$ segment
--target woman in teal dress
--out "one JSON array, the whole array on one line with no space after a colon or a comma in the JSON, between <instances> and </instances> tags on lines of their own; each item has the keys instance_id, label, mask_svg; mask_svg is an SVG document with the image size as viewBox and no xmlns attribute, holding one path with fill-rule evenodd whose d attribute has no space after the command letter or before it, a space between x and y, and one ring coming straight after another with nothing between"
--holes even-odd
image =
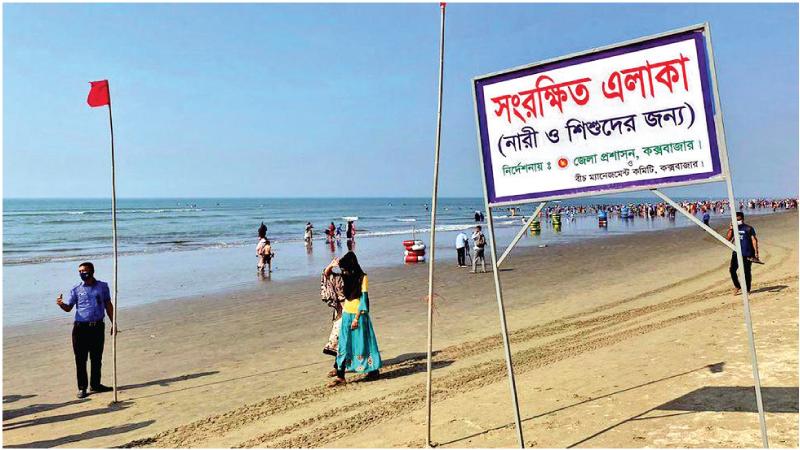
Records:
<instances>
[{"instance_id":1,"label":"woman in teal dress","mask_svg":"<svg viewBox=\"0 0 800 450\"><path fill-rule=\"evenodd\" d=\"M343 308L336 363L336 378L327 386L334 387L345 383L345 370L367 374L366 380L376 379L382 364L376 337L369 315L368 278L359 265L355 254L351 251L338 259L334 259L324 272L327 276L336 265L340 268L344 284L344 293L346 298Z\"/></svg>"}]
</instances>

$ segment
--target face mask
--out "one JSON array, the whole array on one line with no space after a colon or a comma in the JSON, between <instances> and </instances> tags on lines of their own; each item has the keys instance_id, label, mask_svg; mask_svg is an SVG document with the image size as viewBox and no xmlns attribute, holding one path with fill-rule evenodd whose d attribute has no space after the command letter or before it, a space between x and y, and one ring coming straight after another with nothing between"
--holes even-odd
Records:
<instances>
[{"instance_id":1,"label":"face mask","mask_svg":"<svg viewBox=\"0 0 800 450\"><path fill-rule=\"evenodd\" d=\"M743 220L737 220L737 224L740 225L744 224L743 223Z\"/></svg>"},{"instance_id":2,"label":"face mask","mask_svg":"<svg viewBox=\"0 0 800 450\"><path fill-rule=\"evenodd\" d=\"M87 281L90 277L90 275L91 274L82 272L80 273L79 274L82 281Z\"/></svg>"}]
</instances>

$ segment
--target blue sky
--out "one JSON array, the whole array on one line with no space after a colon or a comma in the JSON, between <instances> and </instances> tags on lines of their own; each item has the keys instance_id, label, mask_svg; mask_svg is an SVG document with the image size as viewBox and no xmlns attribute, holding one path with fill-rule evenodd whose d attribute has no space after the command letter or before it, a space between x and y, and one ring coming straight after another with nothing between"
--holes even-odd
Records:
<instances>
[{"instance_id":1,"label":"blue sky","mask_svg":"<svg viewBox=\"0 0 800 450\"><path fill-rule=\"evenodd\" d=\"M110 163L107 111L87 107L88 80L110 79L117 154L117 194L122 197L262 196L267 197L373 196L430 196L435 135L439 32L439 4L224 4L4 4L3 197L110 197ZM471 85L474 76L702 22L710 21L736 195L798 195L798 4L448 4L447 13L440 196L482 196ZM724 183L671 190L672 194L723 196Z\"/></svg>"}]
</instances>

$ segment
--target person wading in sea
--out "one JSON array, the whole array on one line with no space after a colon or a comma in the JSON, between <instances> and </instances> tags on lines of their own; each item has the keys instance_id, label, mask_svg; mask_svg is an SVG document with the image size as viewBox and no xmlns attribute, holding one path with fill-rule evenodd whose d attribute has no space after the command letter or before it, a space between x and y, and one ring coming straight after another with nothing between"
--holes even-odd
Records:
<instances>
[{"instance_id":1,"label":"person wading in sea","mask_svg":"<svg viewBox=\"0 0 800 450\"><path fill-rule=\"evenodd\" d=\"M258 272L263 274L264 270L268 263L268 252L265 252L265 249L268 245L268 241L266 237L267 228L263 221L258 230L258 234L259 240L256 249L256 253L258 260L257 266ZM271 263L270 265L270 273L271 271Z\"/></svg>"}]
</instances>

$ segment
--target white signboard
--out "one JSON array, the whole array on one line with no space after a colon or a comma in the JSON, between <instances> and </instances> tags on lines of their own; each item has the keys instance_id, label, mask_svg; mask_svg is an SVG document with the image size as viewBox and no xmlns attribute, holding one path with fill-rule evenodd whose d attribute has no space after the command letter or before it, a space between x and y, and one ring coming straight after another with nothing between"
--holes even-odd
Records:
<instances>
[{"instance_id":1,"label":"white signboard","mask_svg":"<svg viewBox=\"0 0 800 450\"><path fill-rule=\"evenodd\" d=\"M599 194L720 180L722 175L715 122L711 78L705 37L701 28L661 36L477 78L474 83L480 142L488 202L492 205Z\"/></svg>"}]
</instances>

